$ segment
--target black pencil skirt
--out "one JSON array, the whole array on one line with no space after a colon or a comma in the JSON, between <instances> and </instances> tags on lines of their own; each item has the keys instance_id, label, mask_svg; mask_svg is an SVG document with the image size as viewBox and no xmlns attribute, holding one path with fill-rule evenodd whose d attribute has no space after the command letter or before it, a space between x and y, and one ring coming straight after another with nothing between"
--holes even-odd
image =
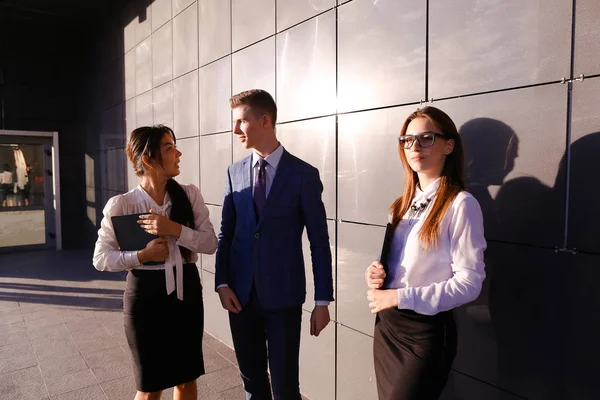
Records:
<instances>
[{"instance_id":1,"label":"black pencil skirt","mask_svg":"<svg viewBox=\"0 0 600 400\"><path fill-rule=\"evenodd\" d=\"M374 362L379 400L437 400L445 387L456 352L457 344L456 327L452 311L443 312L433 316L422 315L410 310L389 309L379 313L376 318L374 337Z\"/></svg>"},{"instance_id":2,"label":"black pencil skirt","mask_svg":"<svg viewBox=\"0 0 600 400\"><path fill-rule=\"evenodd\" d=\"M202 349L202 340L204 324L202 289L196 264L184 264L184 301L177 299L176 291L167 296L164 270L132 270L128 273L126 289L124 295L124 326L127 339L132 355L137 390L144 392L156 392L194 380L205 373Z\"/></svg>"}]
</instances>

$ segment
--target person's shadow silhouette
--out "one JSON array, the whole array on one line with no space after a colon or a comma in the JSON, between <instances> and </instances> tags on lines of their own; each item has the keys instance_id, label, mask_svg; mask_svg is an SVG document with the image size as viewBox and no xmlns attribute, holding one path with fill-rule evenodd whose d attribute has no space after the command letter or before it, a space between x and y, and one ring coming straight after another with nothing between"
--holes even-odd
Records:
<instances>
[{"instance_id":1,"label":"person's shadow silhouette","mask_svg":"<svg viewBox=\"0 0 600 400\"><path fill-rule=\"evenodd\" d=\"M582 251L600 254L600 207L594 198L597 191L597 187L600 182L600 132L594 132L581 137L572 144L570 149L569 170L570 177L569 184L569 204L568 247L573 247ZM567 175L567 158L566 154L562 158L555 187L556 191L565 193L565 180L558 177Z\"/></svg>"},{"instance_id":2,"label":"person's shadow silhouette","mask_svg":"<svg viewBox=\"0 0 600 400\"><path fill-rule=\"evenodd\" d=\"M513 129L504 122L488 118L477 118L466 123L459 129L465 150L467 190L477 198L482 209L488 248L485 253L486 277L481 294L477 300L456 310L459 333L459 349L454 365L455 370L500 388L478 392L478 386L468 385L461 387L461 374L455 374L456 382L451 379L443 397L447 400L479 398L490 398L490 393L497 393L499 398L507 398L507 391L519 397L531 399L600 399L596 381L596 368L600 355L596 327L600 326L600 300L596 286L600 279L600 269L597 265L600 252L600 207L594 197L600 177L600 131L588 134L575 141L559 163L553 188L532 176L522 176L507 180L519 155L519 139ZM568 190L568 218L564 217Z\"/></svg>"},{"instance_id":3,"label":"person's shadow silhouette","mask_svg":"<svg viewBox=\"0 0 600 400\"><path fill-rule=\"evenodd\" d=\"M486 277L480 296L476 301L458 309L456 313L459 331L459 350L454 368L512 393L529 398L549 399L560 398L560 380L556 378L561 368L562 352L556 350L563 331L557 326L557 316L563 308L555 295L556 283L551 277L557 269L557 257L551 244L558 245L562 237L564 200L552 189L534 177L521 177L505 181L513 170L519 153L519 139L513 129L504 122L489 118L476 118L465 123L459 130L465 149L467 190L477 198L482 209L488 248L485 253ZM455 398L470 398L471 394L460 395L460 389L454 388ZM502 391L491 390L503 398Z\"/></svg>"},{"instance_id":4,"label":"person's shadow silhouette","mask_svg":"<svg viewBox=\"0 0 600 400\"><path fill-rule=\"evenodd\" d=\"M459 132L462 139L465 155L465 182L468 190L479 202L484 218L484 226L487 240L498 238L501 224L499 211L494 196L503 184L507 176L513 169L518 153L519 140L512 128L503 122L489 118L478 118L469 121L460 127ZM497 361L497 343L488 303L490 284L493 279L493 263L488 249L485 253L486 272L487 277L483 285L482 292L476 301L459 308L455 312L457 323L459 342L459 347L454 366L456 370L494 384L498 380ZM444 396L445 400L470 398L474 395L461 388L461 383L450 380Z\"/></svg>"},{"instance_id":5,"label":"person's shadow silhouette","mask_svg":"<svg viewBox=\"0 0 600 400\"><path fill-rule=\"evenodd\" d=\"M500 222L497 207L490 191L500 187L509 173L513 170L518 151L519 140L512 128L500 121L489 118L477 118L470 121L461 126L459 132L462 138L466 158L465 177L468 191L475 196L481 206L484 217L485 232L488 239L496 237Z\"/></svg>"},{"instance_id":6,"label":"person's shadow silhouette","mask_svg":"<svg viewBox=\"0 0 600 400\"><path fill-rule=\"evenodd\" d=\"M561 245L564 231L564 192L560 194L534 177L521 177L509 181L503 185L495 199L499 224L496 234L499 242L490 242L485 260L493 271L489 283L490 290L488 301L498 348L498 386L532 399L563 399L561 382L563 361L561 315L564 315L564 304L555 291L560 284L560 258L553 248Z\"/></svg>"},{"instance_id":7,"label":"person's shadow silhouette","mask_svg":"<svg viewBox=\"0 0 600 400\"><path fill-rule=\"evenodd\" d=\"M560 270L555 281L563 294L554 293L559 297L564 309L560 322L563 339L557 351L561 351L564 355L563 381L564 385L564 398L573 399L596 399L600 398L597 380L598 362L600 358L600 346L597 329L600 325L600 298L597 285L600 280L599 258L600 252L600 206L596 198L600 179L600 132L594 132L581 137L573 142L570 149L570 157L563 156L554 188L557 196L566 196L567 189L564 177L569 174L569 198L566 252L561 252Z\"/></svg>"},{"instance_id":8,"label":"person's shadow silhouette","mask_svg":"<svg viewBox=\"0 0 600 400\"><path fill-rule=\"evenodd\" d=\"M502 246L488 254L494 273L490 285L489 304L498 344L500 381L501 386L532 399L600 399L596 374L600 351L596 327L600 326L600 299L597 288L600 277L598 258L600 251L600 208L595 200L600 173L600 131L582 136L571 144L569 152L564 154L559 164L553 188L548 188L533 178L519 178L506 183L495 198L503 234L529 246ZM543 245L554 242L556 251L542 249ZM568 209L567 219L564 212Z\"/></svg>"}]
</instances>

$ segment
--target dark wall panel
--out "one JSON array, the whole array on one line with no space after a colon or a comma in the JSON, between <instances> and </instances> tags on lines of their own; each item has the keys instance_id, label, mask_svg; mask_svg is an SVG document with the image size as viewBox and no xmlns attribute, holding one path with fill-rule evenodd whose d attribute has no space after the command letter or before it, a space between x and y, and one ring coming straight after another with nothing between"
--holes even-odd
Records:
<instances>
[{"instance_id":1,"label":"dark wall panel","mask_svg":"<svg viewBox=\"0 0 600 400\"><path fill-rule=\"evenodd\" d=\"M570 155L571 159L570 167L568 246L582 250L596 253L600 253L600 211L596 199L600 191L596 183L600 181L600 77L573 83L573 90L572 133ZM565 170L567 166L567 160L563 159L561 163L561 169Z\"/></svg>"}]
</instances>

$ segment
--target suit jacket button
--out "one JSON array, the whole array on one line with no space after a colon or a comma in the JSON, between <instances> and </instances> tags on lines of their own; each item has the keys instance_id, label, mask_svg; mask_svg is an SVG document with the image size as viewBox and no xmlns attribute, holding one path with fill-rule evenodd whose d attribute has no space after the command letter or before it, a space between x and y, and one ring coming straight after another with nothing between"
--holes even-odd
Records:
<instances>
[{"instance_id":1,"label":"suit jacket button","mask_svg":"<svg viewBox=\"0 0 600 400\"><path fill-rule=\"evenodd\" d=\"M260 233L256 232L254 235L254 237L255 239L259 239L260 237Z\"/></svg>"}]
</instances>

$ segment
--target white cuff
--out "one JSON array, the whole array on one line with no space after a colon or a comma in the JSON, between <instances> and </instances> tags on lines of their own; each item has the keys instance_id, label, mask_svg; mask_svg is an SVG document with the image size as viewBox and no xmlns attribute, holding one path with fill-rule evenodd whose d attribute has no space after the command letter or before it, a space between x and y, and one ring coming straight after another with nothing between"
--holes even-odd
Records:
<instances>
[{"instance_id":1,"label":"white cuff","mask_svg":"<svg viewBox=\"0 0 600 400\"><path fill-rule=\"evenodd\" d=\"M143 264L139 261L138 255L138 251L123 251L124 255L125 263L128 268L132 268Z\"/></svg>"},{"instance_id":2,"label":"white cuff","mask_svg":"<svg viewBox=\"0 0 600 400\"><path fill-rule=\"evenodd\" d=\"M218 285L216 288L216 290L217 290L224 287L230 287L226 284L220 284L222 285Z\"/></svg>"},{"instance_id":3,"label":"white cuff","mask_svg":"<svg viewBox=\"0 0 600 400\"><path fill-rule=\"evenodd\" d=\"M317 300L316 302L315 300L315 305L318 306L328 306L330 305L330 301Z\"/></svg>"},{"instance_id":4,"label":"white cuff","mask_svg":"<svg viewBox=\"0 0 600 400\"><path fill-rule=\"evenodd\" d=\"M193 240L193 236L194 230L186 226L182 225L181 226L181 232L179 237L176 241L177 245L179 245L187 248L192 241Z\"/></svg>"},{"instance_id":5,"label":"white cuff","mask_svg":"<svg viewBox=\"0 0 600 400\"><path fill-rule=\"evenodd\" d=\"M398 309L403 309L414 310L414 298L412 288L403 288L397 289L398 297Z\"/></svg>"}]
</instances>

